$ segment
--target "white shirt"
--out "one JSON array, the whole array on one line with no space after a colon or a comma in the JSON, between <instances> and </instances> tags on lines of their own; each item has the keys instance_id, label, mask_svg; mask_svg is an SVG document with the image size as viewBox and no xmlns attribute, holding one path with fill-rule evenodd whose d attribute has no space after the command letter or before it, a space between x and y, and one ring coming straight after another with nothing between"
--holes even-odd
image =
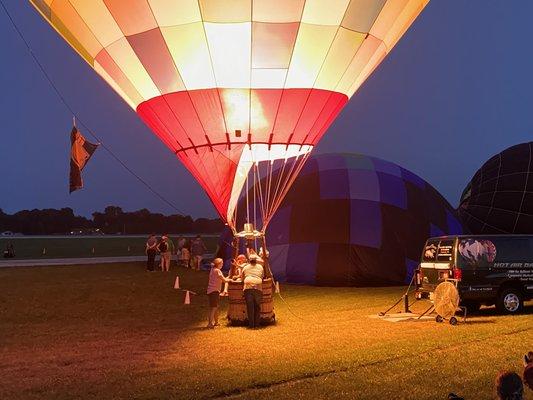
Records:
<instances>
[{"instance_id":1,"label":"white shirt","mask_svg":"<svg viewBox=\"0 0 533 400\"><path fill-rule=\"evenodd\" d=\"M213 292L220 292L221 288L221 286L224 277L222 272L219 268L212 267L209 274L209 280L207 288L207 294L209 294Z\"/></svg>"},{"instance_id":2,"label":"white shirt","mask_svg":"<svg viewBox=\"0 0 533 400\"><path fill-rule=\"evenodd\" d=\"M254 265L248 263L244 265L242 272L244 278L243 282L244 282L243 290L250 289L257 289L262 291L262 281L264 273L263 266L258 263Z\"/></svg>"}]
</instances>

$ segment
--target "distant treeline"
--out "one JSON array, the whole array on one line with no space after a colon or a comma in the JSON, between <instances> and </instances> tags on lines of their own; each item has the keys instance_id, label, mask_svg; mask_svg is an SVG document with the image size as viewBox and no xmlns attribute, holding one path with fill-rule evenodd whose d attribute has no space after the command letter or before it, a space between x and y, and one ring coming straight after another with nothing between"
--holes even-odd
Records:
<instances>
[{"instance_id":1,"label":"distant treeline","mask_svg":"<svg viewBox=\"0 0 533 400\"><path fill-rule=\"evenodd\" d=\"M103 212L96 212L92 214L93 218L89 219L81 216L76 216L71 208L32 210L23 210L11 215L4 213L0 208L0 232L8 231L30 235L38 235L80 233L89 233L97 231L108 234L143 234L152 232L157 233L218 233L223 230L224 224L220 219L212 219L202 218L194 219L190 216L176 215L165 215L158 213L152 213L146 209L130 212L125 212L118 206L107 206Z\"/></svg>"}]
</instances>

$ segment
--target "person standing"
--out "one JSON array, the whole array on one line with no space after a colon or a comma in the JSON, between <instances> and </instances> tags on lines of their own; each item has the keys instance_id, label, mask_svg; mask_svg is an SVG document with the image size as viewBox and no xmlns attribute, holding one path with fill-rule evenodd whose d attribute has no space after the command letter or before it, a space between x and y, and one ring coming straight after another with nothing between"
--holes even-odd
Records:
<instances>
[{"instance_id":1,"label":"person standing","mask_svg":"<svg viewBox=\"0 0 533 400\"><path fill-rule=\"evenodd\" d=\"M193 269L200 270L200 268L203 257L204 254L207 249L200 235L197 235L191 245L192 261L193 265L192 266Z\"/></svg>"},{"instance_id":2,"label":"person standing","mask_svg":"<svg viewBox=\"0 0 533 400\"><path fill-rule=\"evenodd\" d=\"M160 242L159 241L158 250L159 251L161 256L160 265L162 271L166 271L167 272L169 271L170 263L170 259L171 255L170 246L168 242L168 237L165 235L163 235Z\"/></svg>"},{"instance_id":3,"label":"person standing","mask_svg":"<svg viewBox=\"0 0 533 400\"><path fill-rule=\"evenodd\" d=\"M167 239L167 243L169 248L170 256L169 266L171 265L173 256L176 255L176 249L173 241L171 237L167 234L166 233ZM176 266L177 264L177 256L176 258Z\"/></svg>"},{"instance_id":4,"label":"person standing","mask_svg":"<svg viewBox=\"0 0 533 400\"><path fill-rule=\"evenodd\" d=\"M189 247L187 243L185 243L185 245L181 248L179 258L178 264L183 267L190 268L190 252Z\"/></svg>"},{"instance_id":5,"label":"person standing","mask_svg":"<svg viewBox=\"0 0 533 400\"><path fill-rule=\"evenodd\" d=\"M4 258L14 258L15 256L15 252L14 247L12 243L9 243L6 247L6 249L3 254Z\"/></svg>"},{"instance_id":6,"label":"person standing","mask_svg":"<svg viewBox=\"0 0 533 400\"><path fill-rule=\"evenodd\" d=\"M158 245L156 237L153 233L147 239L145 252L147 256L147 271L153 272L154 271L155 263L155 259L157 251L157 245Z\"/></svg>"},{"instance_id":7,"label":"person standing","mask_svg":"<svg viewBox=\"0 0 533 400\"><path fill-rule=\"evenodd\" d=\"M240 277L243 281L243 286L245 301L246 301L248 322L251 329L259 329L261 313L262 287L262 282L264 274L263 266L258 261L258 257L255 255L251 255L248 263L243 266Z\"/></svg>"},{"instance_id":8,"label":"person standing","mask_svg":"<svg viewBox=\"0 0 533 400\"><path fill-rule=\"evenodd\" d=\"M216 258L211 265L211 269L209 274L209 278L207 290L208 300L209 298L209 304L208 323L207 328L213 328L219 325L218 320L218 311L219 301L221 286L223 282L229 282L231 279L224 277L221 269L223 265L223 260L220 258Z\"/></svg>"},{"instance_id":9,"label":"person standing","mask_svg":"<svg viewBox=\"0 0 533 400\"><path fill-rule=\"evenodd\" d=\"M182 236L180 235L177 240L177 246L176 250L177 260L177 264L178 266L182 265L182 250L185 246L186 242L186 239Z\"/></svg>"}]
</instances>

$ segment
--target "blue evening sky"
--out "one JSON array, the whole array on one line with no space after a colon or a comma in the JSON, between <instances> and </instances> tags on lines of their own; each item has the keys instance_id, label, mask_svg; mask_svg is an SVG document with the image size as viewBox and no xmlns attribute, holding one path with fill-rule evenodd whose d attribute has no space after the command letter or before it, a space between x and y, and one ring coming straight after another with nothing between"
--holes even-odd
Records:
<instances>
[{"instance_id":1,"label":"blue evening sky","mask_svg":"<svg viewBox=\"0 0 533 400\"><path fill-rule=\"evenodd\" d=\"M316 152L357 152L383 158L411 170L432 184L455 206L462 190L478 167L492 155L511 145L533 139L533 56L530 49L530 39L533 35L533 1L463 0L432 0L399 43L350 101L317 148ZM11 26L4 12L0 9L0 89L0 172L0 208L9 213L23 209L70 207L84 216L111 204L130 210L142 208L168 213L173 211L150 192L104 151L99 150L85 171L85 189L68 195L68 158L71 115L58 99ZM195 216L215 216L216 212L200 187L174 156L149 130L128 107L53 30L25 0L4 0L12 15L60 91L84 121L123 161L184 212Z\"/></svg>"}]
</instances>

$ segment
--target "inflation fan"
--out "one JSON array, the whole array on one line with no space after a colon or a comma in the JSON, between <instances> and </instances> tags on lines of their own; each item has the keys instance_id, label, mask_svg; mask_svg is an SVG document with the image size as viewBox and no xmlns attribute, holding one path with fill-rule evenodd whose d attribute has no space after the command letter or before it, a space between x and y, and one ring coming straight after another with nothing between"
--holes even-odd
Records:
<instances>
[{"instance_id":1,"label":"inflation fan","mask_svg":"<svg viewBox=\"0 0 533 400\"><path fill-rule=\"evenodd\" d=\"M460 298L457 288L451 281L446 281L439 284L434 291L434 307L437 314L436 319L437 322L442 322L448 319L451 325L456 325L458 321L455 315L458 310L460 310L459 306Z\"/></svg>"}]
</instances>

